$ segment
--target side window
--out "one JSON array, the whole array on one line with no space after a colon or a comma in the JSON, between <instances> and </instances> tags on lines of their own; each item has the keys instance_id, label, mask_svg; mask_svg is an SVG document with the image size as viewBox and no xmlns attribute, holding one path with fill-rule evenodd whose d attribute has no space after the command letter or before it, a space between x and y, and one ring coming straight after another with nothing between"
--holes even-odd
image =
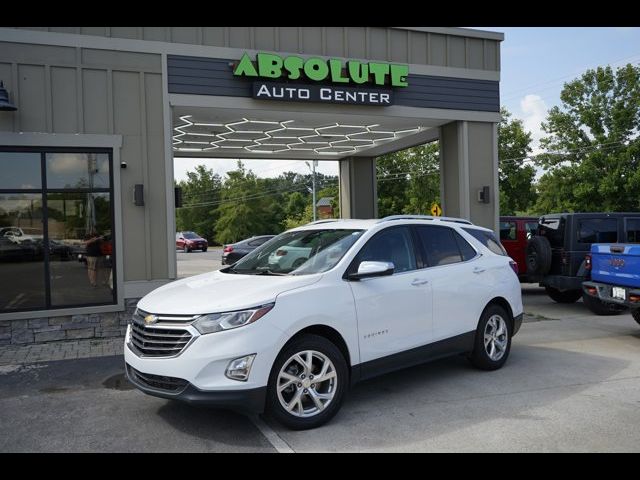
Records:
<instances>
[{"instance_id":1,"label":"side window","mask_svg":"<svg viewBox=\"0 0 640 480\"><path fill-rule=\"evenodd\" d=\"M391 228L375 235L363 248L358 257L358 261L383 261L394 263L396 273L408 271L416 269L416 260L409 230L405 227Z\"/></svg>"},{"instance_id":2,"label":"side window","mask_svg":"<svg viewBox=\"0 0 640 480\"><path fill-rule=\"evenodd\" d=\"M579 243L613 243L617 242L617 235L618 223L616 218L607 218L605 219L587 219L579 221L579 225L577 234Z\"/></svg>"},{"instance_id":3,"label":"side window","mask_svg":"<svg viewBox=\"0 0 640 480\"><path fill-rule=\"evenodd\" d=\"M453 233L461 253L463 261L467 261L472 259L477 256L477 252L475 250L461 235L454 231Z\"/></svg>"},{"instance_id":4,"label":"side window","mask_svg":"<svg viewBox=\"0 0 640 480\"><path fill-rule=\"evenodd\" d=\"M626 238L628 243L640 243L640 218L630 218L626 220Z\"/></svg>"},{"instance_id":5,"label":"side window","mask_svg":"<svg viewBox=\"0 0 640 480\"><path fill-rule=\"evenodd\" d=\"M259 238L248 243L249 246L253 246L256 247L261 245L265 243L270 239L268 238Z\"/></svg>"},{"instance_id":6,"label":"side window","mask_svg":"<svg viewBox=\"0 0 640 480\"><path fill-rule=\"evenodd\" d=\"M462 261L462 257L452 229L447 227L421 226L417 228L418 234L423 245L427 258L429 266L438 266L445 265Z\"/></svg>"},{"instance_id":7,"label":"side window","mask_svg":"<svg viewBox=\"0 0 640 480\"><path fill-rule=\"evenodd\" d=\"M463 230L471 235L479 241L492 252L499 255L508 256L507 252L504 248L496 238L493 232L470 228L463 228Z\"/></svg>"},{"instance_id":8,"label":"side window","mask_svg":"<svg viewBox=\"0 0 640 480\"><path fill-rule=\"evenodd\" d=\"M500 222L500 240L503 241L516 240L516 222Z\"/></svg>"}]
</instances>

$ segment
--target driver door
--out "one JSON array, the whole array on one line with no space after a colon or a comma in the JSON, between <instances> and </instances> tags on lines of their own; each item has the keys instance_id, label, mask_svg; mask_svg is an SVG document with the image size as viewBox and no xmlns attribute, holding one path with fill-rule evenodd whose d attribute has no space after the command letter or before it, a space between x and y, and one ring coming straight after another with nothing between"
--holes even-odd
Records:
<instances>
[{"instance_id":1,"label":"driver door","mask_svg":"<svg viewBox=\"0 0 640 480\"><path fill-rule=\"evenodd\" d=\"M392 262L395 268L393 275L368 278L349 282L357 312L361 363L394 354L429 343L432 333L432 293L427 271L418 269L418 261L411 232L408 227L401 226L385 229L374 236L363 247L351 267L355 273L361 261L377 261Z\"/></svg>"}]
</instances>

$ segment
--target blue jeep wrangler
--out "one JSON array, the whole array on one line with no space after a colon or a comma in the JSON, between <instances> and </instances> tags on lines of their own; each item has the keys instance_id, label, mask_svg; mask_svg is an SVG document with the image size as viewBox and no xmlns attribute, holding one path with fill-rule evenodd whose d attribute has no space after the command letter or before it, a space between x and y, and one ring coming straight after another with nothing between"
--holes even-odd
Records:
<instances>
[{"instance_id":1,"label":"blue jeep wrangler","mask_svg":"<svg viewBox=\"0 0 640 480\"><path fill-rule=\"evenodd\" d=\"M590 273L590 279L582 283L584 294L583 301L591 311L599 315L613 314L623 309L629 308L635 320L640 324L640 244L592 244L590 254L586 257L587 269Z\"/></svg>"}]
</instances>

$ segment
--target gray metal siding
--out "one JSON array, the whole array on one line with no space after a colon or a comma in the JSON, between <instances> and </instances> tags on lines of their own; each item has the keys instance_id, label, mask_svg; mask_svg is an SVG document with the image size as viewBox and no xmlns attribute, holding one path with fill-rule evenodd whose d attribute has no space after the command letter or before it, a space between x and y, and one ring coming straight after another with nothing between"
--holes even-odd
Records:
<instances>
[{"instance_id":1,"label":"gray metal siding","mask_svg":"<svg viewBox=\"0 0 640 480\"><path fill-rule=\"evenodd\" d=\"M409 75L409 87L395 90L395 104L399 105L426 108L436 108L499 112L499 86L497 81L477 80L435 76ZM168 56L168 80L170 93L247 97L252 97L252 79L234 77L229 59L215 59L179 56Z\"/></svg>"},{"instance_id":2,"label":"gray metal siding","mask_svg":"<svg viewBox=\"0 0 640 480\"><path fill-rule=\"evenodd\" d=\"M0 42L0 76L10 93L10 98L18 107L17 112L0 112L0 132L33 132L55 134L121 134L123 143L119 158L129 164L120 177L122 196L123 241L127 248L123 251L124 266L123 277L125 281L167 279L169 272L167 250L174 245L167 243L167 223L165 179L165 150L163 115L163 85L161 55L79 48ZM145 184L145 208L136 207L131 200L133 185Z\"/></svg>"},{"instance_id":3,"label":"gray metal siding","mask_svg":"<svg viewBox=\"0 0 640 480\"><path fill-rule=\"evenodd\" d=\"M424 65L434 65L493 71L499 71L499 52L500 44L499 40L466 37L463 32L452 30L451 34L380 27L18 27L25 29L131 39L260 50L328 56L349 56L357 58ZM467 47L469 40L474 44Z\"/></svg>"}]
</instances>

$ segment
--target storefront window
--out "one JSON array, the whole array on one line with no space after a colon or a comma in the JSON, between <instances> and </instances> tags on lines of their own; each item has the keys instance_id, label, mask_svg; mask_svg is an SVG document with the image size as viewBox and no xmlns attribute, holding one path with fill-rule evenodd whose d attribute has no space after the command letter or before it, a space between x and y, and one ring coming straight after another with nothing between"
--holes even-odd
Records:
<instances>
[{"instance_id":1,"label":"storefront window","mask_svg":"<svg viewBox=\"0 0 640 480\"><path fill-rule=\"evenodd\" d=\"M43 223L42 194L0 193L0 310L42 309L46 307L44 253L42 249Z\"/></svg>"},{"instance_id":2,"label":"storefront window","mask_svg":"<svg viewBox=\"0 0 640 480\"><path fill-rule=\"evenodd\" d=\"M0 151L0 312L111 304L116 303L113 233L113 212L110 152L44 151Z\"/></svg>"}]
</instances>

